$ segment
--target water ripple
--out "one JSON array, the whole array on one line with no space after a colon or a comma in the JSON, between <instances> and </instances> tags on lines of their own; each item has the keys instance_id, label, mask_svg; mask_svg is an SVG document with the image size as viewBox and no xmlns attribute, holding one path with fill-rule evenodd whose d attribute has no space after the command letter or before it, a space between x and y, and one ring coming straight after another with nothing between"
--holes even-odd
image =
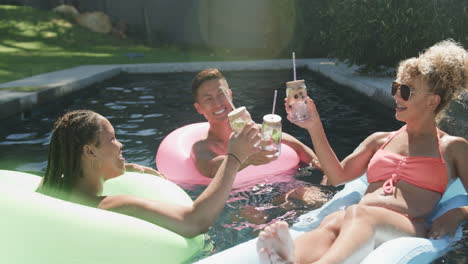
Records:
<instances>
[{"instance_id":1,"label":"water ripple","mask_svg":"<svg viewBox=\"0 0 468 264\"><path fill-rule=\"evenodd\" d=\"M157 129L145 129L143 130L139 130L141 131L131 133L127 133L126 135L139 136L149 136L156 135L157 133Z\"/></svg>"},{"instance_id":2,"label":"water ripple","mask_svg":"<svg viewBox=\"0 0 468 264\"><path fill-rule=\"evenodd\" d=\"M117 104L130 105L147 104L152 104L157 103L153 100L150 100L146 101L116 101Z\"/></svg>"},{"instance_id":3,"label":"water ripple","mask_svg":"<svg viewBox=\"0 0 468 264\"><path fill-rule=\"evenodd\" d=\"M132 114L128 117L133 119L138 118L140 118L144 115L140 114Z\"/></svg>"},{"instance_id":4,"label":"water ripple","mask_svg":"<svg viewBox=\"0 0 468 264\"><path fill-rule=\"evenodd\" d=\"M144 116L144 118L148 118L159 117L163 116L165 114L154 113L156 114L149 114Z\"/></svg>"},{"instance_id":5,"label":"water ripple","mask_svg":"<svg viewBox=\"0 0 468 264\"><path fill-rule=\"evenodd\" d=\"M124 91L125 89L121 87L107 87L104 89L108 90L113 91Z\"/></svg>"},{"instance_id":6,"label":"water ripple","mask_svg":"<svg viewBox=\"0 0 468 264\"><path fill-rule=\"evenodd\" d=\"M156 129L145 129L134 132L131 132L126 130L120 129L116 129L116 134L121 135L139 136L152 136L157 134L158 130Z\"/></svg>"},{"instance_id":7,"label":"water ripple","mask_svg":"<svg viewBox=\"0 0 468 264\"><path fill-rule=\"evenodd\" d=\"M133 120L129 120L126 122L131 123L140 123L144 122L144 119L131 119Z\"/></svg>"},{"instance_id":8,"label":"water ripple","mask_svg":"<svg viewBox=\"0 0 468 264\"><path fill-rule=\"evenodd\" d=\"M10 141L4 141L0 142L0 145L26 145L45 144L49 144L49 142L50 138L48 137L45 138L32 140L28 140Z\"/></svg>"},{"instance_id":9,"label":"water ripple","mask_svg":"<svg viewBox=\"0 0 468 264\"><path fill-rule=\"evenodd\" d=\"M138 98L144 100L151 99L155 99L155 97L151 95L147 95L145 96L141 96Z\"/></svg>"},{"instance_id":10,"label":"water ripple","mask_svg":"<svg viewBox=\"0 0 468 264\"><path fill-rule=\"evenodd\" d=\"M128 129L134 129L140 127L136 124L118 124L114 126L117 128Z\"/></svg>"},{"instance_id":11,"label":"water ripple","mask_svg":"<svg viewBox=\"0 0 468 264\"><path fill-rule=\"evenodd\" d=\"M128 106L119 105L115 105L117 104L110 102L112 103L109 103L105 104L105 106L111 109L118 110L126 109L127 107Z\"/></svg>"},{"instance_id":12,"label":"water ripple","mask_svg":"<svg viewBox=\"0 0 468 264\"><path fill-rule=\"evenodd\" d=\"M147 87L133 87L135 88L131 88L135 91L150 91L152 90Z\"/></svg>"},{"instance_id":13,"label":"water ripple","mask_svg":"<svg viewBox=\"0 0 468 264\"><path fill-rule=\"evenodd\" d=\"M19 140L31 138L33 138L38 134L35 132L31 132L33 133L23 133L11 134L6 137L7 140Z\"/></svg>"}]
</instances>

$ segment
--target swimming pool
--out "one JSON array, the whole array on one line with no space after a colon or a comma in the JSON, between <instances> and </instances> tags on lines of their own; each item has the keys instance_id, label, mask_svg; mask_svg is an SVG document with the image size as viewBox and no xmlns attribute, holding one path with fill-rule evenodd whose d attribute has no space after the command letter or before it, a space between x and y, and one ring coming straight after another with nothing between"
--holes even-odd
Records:
<instances>
[{"instance_id":1,"label":"swimming pool","mask_svg":"<svg viewBox=\"0 0 468 264\"><path fill-rule=\"evenodd\" d=\"M194 110L190 86L194 73L171 73L169 74L135 75L123 75L67 97L60 101L36 110L25 120L17 120L13 119L5 121L0 129L0 168L35 173L41 175L45 171L47 159L47 147L53 122L57 117L68 109L84 108L93 110L108 118L114 125L118 139L124 144L123 153L127 161L154 167L154 159L157 148L164 137L174 129L190 123L204 121L203 117ZM375 104L363 96L338 85L310 71L298 70L298 76L305 79L310 95L315 101L331 144L340 159L346 156L367 136L373 132L393 130L402 125L393 118L393 111ZM246 205L264 208L270 206L273 199L279 194L294 187L311 185L318 182L322 174L310 169L303 169L297 173L296 179L288 183L256 185L247 191L233 193L222 214L208 233L215 244L212 254L255 237L263 225L250 224L240 216L240 208ZM282 70L273 71L236 71L224 73L234 94L236 106L245 105L255 121L260 122L263 115L270 112L274 90L278 88L277 114L286 117L281 100L285 95L284 83L291 79L292 72ZM283 130L295 136L310 146L311 142L305 131L284 120ZM291 223L296 220L301 211L293 211L283 215L274 215ZM195 187L187 191L193 197L199 196L204 187ZM334 189L326 189L332 195Z\"/></svg>"}]
</instances>

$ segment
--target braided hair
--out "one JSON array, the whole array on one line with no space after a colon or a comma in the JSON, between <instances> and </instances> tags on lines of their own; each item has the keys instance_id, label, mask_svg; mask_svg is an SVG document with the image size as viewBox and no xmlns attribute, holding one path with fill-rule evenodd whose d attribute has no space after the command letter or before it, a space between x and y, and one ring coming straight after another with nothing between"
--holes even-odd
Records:
<instances>
[{"instance_id":1,"label":"braided hair","mask_svg":"<svg viewBox=\"0 0 468 264\"><path fill-rule=\"evenodd\" d=\"M68 195L77 182L78 177L83 177L81 158L84 145L92 143L99 147L98 137L101 127L99 120L101 116L92 111L86 110L77 110L66 113L55 122L49 146L48 163L45 175L37 191L44 194L61 199L67 200Z\"/></svg>"}]
</instances>

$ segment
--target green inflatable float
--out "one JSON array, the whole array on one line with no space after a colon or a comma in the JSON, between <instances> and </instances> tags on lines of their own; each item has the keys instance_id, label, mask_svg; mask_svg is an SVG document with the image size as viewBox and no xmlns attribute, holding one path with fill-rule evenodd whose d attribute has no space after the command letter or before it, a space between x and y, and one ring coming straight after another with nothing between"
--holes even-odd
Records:
<instances>
[{"instance_id":1,"label":"green inflatable float","mask_svg":"<svg viewBox=\"0 0 468 264\"><path fill-rule=\"evenodd\" d=\"M71 203L40 194L34 191L42 178L34 175L15 171L0 170L0 263L57 264L80 264L107 263L111 264L150 263L187 263L195 256L201 253L204 247L205 239L204 235L189 239L153 224L136 218L112 212ZM105 183L103 195L129 194L144 197L150 199L184 205L189 205L193 202L188 195L180 188L171 182L153 175L128 172L121 176L110 180Z\"/></svg>"}]
</instances>

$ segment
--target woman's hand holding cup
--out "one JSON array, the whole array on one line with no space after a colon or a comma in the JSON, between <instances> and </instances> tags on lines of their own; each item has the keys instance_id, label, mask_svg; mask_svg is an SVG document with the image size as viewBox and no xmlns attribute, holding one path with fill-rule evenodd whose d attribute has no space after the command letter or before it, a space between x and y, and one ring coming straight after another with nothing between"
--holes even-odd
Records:
<instances>
[{"instance_id":1,"label":"woman's hand holding cup","mask_svg":"<svg viewBox=\"0 0 468 264\"><path fill-rule=\"evenodd\" d=\"M242 164L249 156L261 150L260 143L262 141L262 137L261 130L253 121L249 121L243 128L239 134L231 133L229 142L228 147L228 153L234 154L239 160Z\"/></svg>"},{"instance_id":2,"label":"woman's hand holding cup","mask_svg":"<svg viewBox=\"0 0 468 264\"><path fill-rule=\"evenodd\" d=\"M287 115L287 119L294 124L302 128L309 129L313 127L317 122L320 122L320 118L314 102L311 98L307 96L305 99L305 102L307 106L308 110L311 114L311 118L307 119L308 120L296 121L292 121L291 117L288 111L289 107L287 100L287 98L285 98L285 107L287 111L285 111L289 114Z\"/></svg>"}]
</instances>

